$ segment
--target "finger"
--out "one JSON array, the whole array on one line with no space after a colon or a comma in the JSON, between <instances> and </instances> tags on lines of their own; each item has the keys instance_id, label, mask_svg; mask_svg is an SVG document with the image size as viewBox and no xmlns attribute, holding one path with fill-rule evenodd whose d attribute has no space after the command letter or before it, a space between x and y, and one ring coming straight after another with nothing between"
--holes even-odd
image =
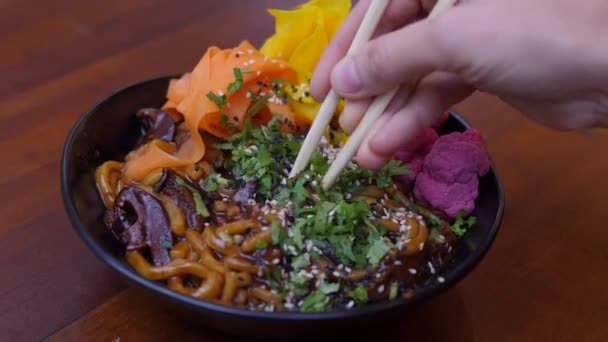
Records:
<instances>
[{"instance_id":1,"label":"finger","mask_svg":"<svg viewBox=\"0 0 608 342\"><path fill-rule=\"evenodd\" d=\"M361 99L363 100L346 101L343 111L340 115L339 120L340 126L345 133L350 134L352 133L358 124L361 118L367 110L372 100L366 99Z\"/></svg>"},{"instance_id":2,"label":"finger","mask_svg":"<svg viewBox=\"0 0 608 342\"><path fill-rule=\"evenodd\" d=\"M461 78L453 74L445 73L434 73L425 78L418 86L408 104L396 113L382 129L382 134L375 134L370 141L370 150L376 153L391 156L402 146L408 143L423 130L433 125L442 113L452 105L461 101L472 93L474 88L463 82Z\"/></svg>"},{"instance_id":3,"label":"finger","mask_svg":"<svg viewBox=\"0 0 608 342\"><path fill-rule=\"evenodd\" d=\"M388 161L388 157L375 153L369 150L369 141L372 136L374 132L379 132L386 124L390 120L391 115L385 113L375 122L370 131L372 133L365 138L357 152L357 153L354 159L359 165L363 167L371 170L375 170L381 168Z\"/></svg>"},{"instance_id":4,"label":"finger","mask_svg":"<svg viewBox=\"0 0 608 342\"><path fill-rule=\"evenodd\" d=\"M423 10L427 13L429 13L437 2L437 0L420 0Z\"/></svg>"},{"instance_id":5,"label":"finger","mask_svg":"<svg viewBox=\"0 0 608 342\"><path fill-rule=\"evenodd\" d=\"M330 88L330 81L329 76L336 63L345 56L356 33L370 4L370 0L362 0L353 8L351 12L334 35L329 45L325 50L315 68L311 82L311 94L316 100L321 101L326 95ZM374 36L378 36L402 26L416 19L417 15L420 10L420 6L417 0L400 0L391 2L385 10L385 15L382 19L377 28Z\"/></svg>"},{"instance_id":6,"label":"finger","mask_svg":"<svg viewBox=\"0 0 608 342\"><path fill-rule=\"evenodd\" d=\"M447 73L433 73L421 81L407 105L390 117L386 123L375 131L371 133L366 145L361 147L361 153L358 161L364 168L377 169L383 166L387 160L393 156L398 149L408 143L422 131L432 125L442 113L452 105L461 101L474 91L473 87L463 82L458 76Z\"/></svg>"},{"instance_id":7,"label":"finger","mask_svg":"<svg viewBox=\"0 0 608 342\"><path fill-rule=\"evenodd\" d=\"M351 134L357 126L361 119L368 109L371 103L372 99L364 99L358 100L347 101L344 109L339 119L339 123L341 127L347 134ZM388 114L393 114L403 107L406 103L408 98L409 89L401 87L389 104L385 112Z\"/></svg>"},{"instance_id":8,"label":"finger","mask_svg":"<svg viewBox=\"0 0 608 342\"><path fill-rule=\"evenodd\" d=\"M470 57L473 52L467 49L472 43L467 41L469 34L472 30L460 30L458 22L464 19L470 20L469 6L460 6L451 9L436 17L420 21L367 42L361 50L344 58L336 65L331 74L331 86L342 96L348 99L366 98L385 92L399 84L414 85L423 77L434 71L461 72L471 64Z\"/></svg>"}]
</instances>

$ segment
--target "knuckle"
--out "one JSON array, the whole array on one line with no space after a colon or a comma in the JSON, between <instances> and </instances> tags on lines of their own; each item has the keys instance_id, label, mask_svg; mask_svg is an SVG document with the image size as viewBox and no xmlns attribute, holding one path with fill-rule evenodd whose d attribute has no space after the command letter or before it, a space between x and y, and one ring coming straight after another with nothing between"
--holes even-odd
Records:
<instances>
[{"instance_id":1,"label":"knuckle","mask_svg":"<svg viewBox=\"0 0 608 342\"><path fill-rule=\"evenodd\" d=\"M359 68L360 75L365 88L369 89L378 85L383 84L386 80L388 66L393 65L390 61L390 49L384 44L371 43L368 48L364 50L364 54L362 59L360 59Z\"/></svg>"}]
</instances>

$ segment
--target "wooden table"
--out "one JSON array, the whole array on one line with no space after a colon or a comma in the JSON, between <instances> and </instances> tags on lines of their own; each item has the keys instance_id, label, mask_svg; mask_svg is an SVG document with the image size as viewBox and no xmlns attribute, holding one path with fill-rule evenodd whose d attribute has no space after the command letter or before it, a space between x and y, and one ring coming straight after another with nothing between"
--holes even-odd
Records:
<instances>
[{"instance_id":1,"label":"wooden table","mask_svg":"<svg viewBox=\"0 0 608 342\"><path fill-rule=\"evenodd\" d=\"M0 286L0 341L54 340L59 341L152 341L168 339L230 341L214 332L197 330L148 304L137 289L129 287L91 254L75 234L63 210L59 188L59 167L62 145L70 126L87 108L114 89L144 78L189 70L211 43L229 47L246 38L258 46L273 30L273 21L264 10L269 6L289 7L299 1L262 1L142 0L68 1L0 0L0 155L3 166L0 170L0 269L4 270ZM458 110L482 131L505 187L507 200L504 222L494 246L477 268L452 290L431 301L404 320L385 340L442 341L608 341L608 207L605 195L608 189L608 133L599 131L587 136L553 131L535 125L491 96L477 95L457 106Z\"/></svg>"}]
</instances>

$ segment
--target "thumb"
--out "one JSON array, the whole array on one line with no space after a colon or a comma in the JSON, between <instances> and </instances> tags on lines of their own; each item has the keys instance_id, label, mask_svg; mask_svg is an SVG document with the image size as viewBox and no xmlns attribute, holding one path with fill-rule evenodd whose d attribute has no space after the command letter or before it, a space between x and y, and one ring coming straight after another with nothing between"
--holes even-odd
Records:
<instances>
[{"instance_id":1,"label":"thumb","mask_svg":"<svg viewBox=\"0 0 608 342\"><path fill-rule=\"evenodd\" d=\"M342 96L348 99L358 99L377 95L385 92L399 85L412 86L425 76L435 71L443 71L457 73L469 64L467 56L471 53L466 45L470 45L468 34L471 30L458 30L462 25L461 20L470 20L467 6L457 6L440 15L420 21L379 37L368 42L357 52L342 59L332 70L331 77L332 87Z\"/></svg>"}]
</instances>

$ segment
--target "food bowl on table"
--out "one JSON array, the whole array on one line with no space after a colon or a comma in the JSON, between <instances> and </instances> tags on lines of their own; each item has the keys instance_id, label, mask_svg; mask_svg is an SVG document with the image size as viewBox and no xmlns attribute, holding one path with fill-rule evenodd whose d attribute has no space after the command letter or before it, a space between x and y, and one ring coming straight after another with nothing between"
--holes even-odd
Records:
<instances>
[{"instance_id":1,"label":"food bowl on table","mask_svg":"<svg viewBox=\"0 0 608 342\"><path fill-rule=\"evenodd\" d=\"M476 267L490 248L496 236L501 222L504 204L503 190L493 166L479 179L478 194L472 214L476 217L476 224L455 242L450 260L443 265L429 281L408 291L400 292L397 298L360 305L347 309L343 307L312 312L256 310L204 300L168 288L165 282L150 279L135 270L125 257L125 245L109 230L104 222L106 207L98 189L96 181L96 170L107 160L122 160L135 146L142 135L141 121L134 115L143 108L160 108L165 104L167 91L171 80L180 76L172 75L139 82L118 90L104 99L82 115L72 128L65 143L61 168L61 186L65 208L76 232L89 249L108 266L131 283L149 293L161 303L178 312L183 313L185 318L198 324L233 334L263 338L302 337L354 334L364 331L374 324L383 324L392 319L398 319L403 313L453 287ZM471 126L455 112L449 112L449 117L438 131L439 135L464 131Z\"/></svg>"}]
</instances>

